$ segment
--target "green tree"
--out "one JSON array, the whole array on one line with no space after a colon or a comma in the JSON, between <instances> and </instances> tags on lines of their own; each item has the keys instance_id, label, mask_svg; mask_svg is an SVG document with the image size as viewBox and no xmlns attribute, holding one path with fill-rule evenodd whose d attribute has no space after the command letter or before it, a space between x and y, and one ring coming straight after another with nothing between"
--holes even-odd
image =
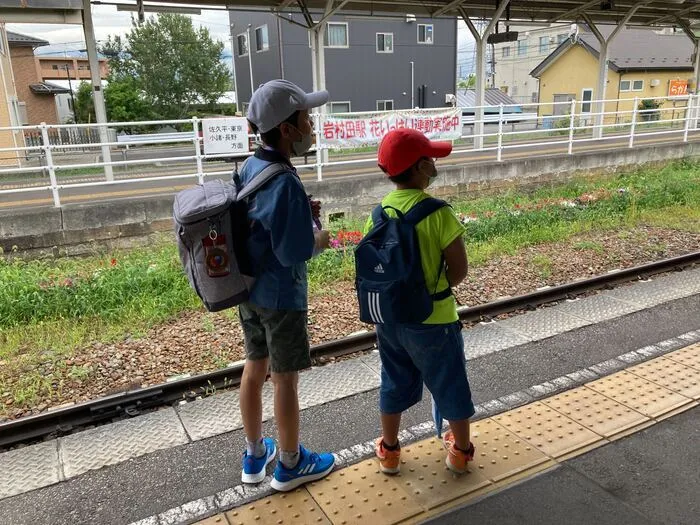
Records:
<instances>
[{"instance_id":1,"label":"green tree","mask_svg":"<svg viewBox=\"0 0 700 525\"><path fill-rule=\"evenodd\" d=\"M74 119L76 123L89 123L96 122L94 105L93 101L91 84L85 81L80 83L74 97Z\"/></svg>"},{"instance_id":2,"label":"green tree","mask_svg":"<svg viewBox=\"0 0 700 525\"><path fill-rule=\"evenodd\" d=\"M476 84L476 78L475 74L470 74L467 79L463 80L459 82L457 87L460 89L471 89L475 88Z\"/></svg>"},{"instance_id":3,"label":"green tree","mask_svg":"<svg viewBox=\"0 0 700 525\"><path fill-rule=\"evenodd\" d=\"M189 116L191 106L198 104L214 105L218 99L231 85L230 72L220 61L223 43L213 40L207 28L195 29L189 17L175 14L163 14L148 18L143 24L132 19L132 28L123 39L118 36L110 37L101 50L104 55L109 56L112 82L128 79L133 82L129 87L131 94L135 92L152 112L152 117L176 119Z\"/></svg>"},{"instance_id":4,"label":"green tree","mask_svg":"<svg viewBox=\"0 0 700 525\"><path fill-rule=\"evenodd\" d=\"M104 91L106 109L108 120L112 122L127 122L143 120L149 120L153 118L152 112L143 94L139 89L136 80L128 77L122 78L116 78L110 77L110 81ZM136 128L137 131L142 128Z\"/></svg>"}]
</instances>

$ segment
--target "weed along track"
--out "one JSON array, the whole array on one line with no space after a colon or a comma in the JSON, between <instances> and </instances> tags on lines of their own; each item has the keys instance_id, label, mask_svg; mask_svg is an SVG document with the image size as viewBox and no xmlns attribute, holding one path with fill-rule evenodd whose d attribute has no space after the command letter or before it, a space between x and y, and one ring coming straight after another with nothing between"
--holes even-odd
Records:
<instances>
[{"instance_id":1,"label":"weed along track","mask_svg":"<svg viewBox=\"0 0 700 525\"><path fill-rule=\"evenodd\" d=\"M171 237L145 248L88 257L25 261L10 254L0 259L0 374L0 423L45 414L48 409L110 396L125 396L124 392L165 383L170 378L222 370L242 358L242 337L235 309L216 314L205 313L183 274ZM470 267L468 280L454 291L461 304L472 307L528 293L545 286L556 286L617 270L700 251L700 163L675 163L657 172L644 171L573 182L536 191L452 202L466 226ZM368 328L359 321L353 285L354 267L352 247L363 228L363 221L333 224L335 247L309 263L310 298L309 331L313 345L328 343ZM318 354L319 365L347 352L331 348ZM104 411L103 419L124 413L127 404L121 403L118 409ZM187 389L202 393L189 377ZM148 409L148 402L142 400L137 409ZM165 401L153 396L156 407Z\"/></svg>"},{"instance_id":2,"label":"weed along track","mask_svg":"<svg viewBox=\"0 0 700 525\"><path fill-rule=\"evenodd\" d=\"M242 375L243 363L239 362L223 369L191 377L186 377L162 384L144 388L140 388L43 413L0 424L0 449L21 443L30 442L50 435L70 433L84 426L110 421L116 418L137 416L144 411L213 394L218 390L238 386ZM599 289L665 272L682 269L700 263L700 251L692 253L553 287L542 289L528 294L461 309L460 318L466 322L472 322L518 311L573 297ZM341 357L372 350L377 340L372 331L337 339L312 347L312 357L316 360Z\"/></svg>"}]
</instances>

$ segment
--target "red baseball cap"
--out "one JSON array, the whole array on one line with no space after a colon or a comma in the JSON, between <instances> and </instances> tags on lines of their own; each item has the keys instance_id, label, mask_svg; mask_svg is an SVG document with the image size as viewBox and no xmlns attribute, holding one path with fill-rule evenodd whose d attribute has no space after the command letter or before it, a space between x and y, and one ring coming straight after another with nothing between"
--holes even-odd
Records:
<instances>
[{"instance_id":1,"label":"red baseball cap","mask_svg":"<svg viewBox=\"0 0 700 525\"><path fill-rule=\"evenodd\" d=\"M386 134L380 145L378 153L378 166L390 177L395 177L404 172L422 158L445 158L452 152L452 143L431 141L421 132L411 129L397 129Z\"/></svg>"}]
</instances>

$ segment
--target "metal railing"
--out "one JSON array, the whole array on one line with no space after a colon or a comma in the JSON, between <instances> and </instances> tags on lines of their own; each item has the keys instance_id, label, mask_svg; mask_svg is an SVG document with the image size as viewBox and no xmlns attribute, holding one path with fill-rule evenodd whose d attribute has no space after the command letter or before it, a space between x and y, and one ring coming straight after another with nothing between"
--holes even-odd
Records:
<instances>
[{"instance_id":1,"label":"metal railing","mask_svg":"<svg viewBox=\"0 0 700 525\"><path fill-rule=\"evenodd\" d=\"M100 142L97 124L73 124L0 127L0 132L33 137L23 145L0 148L0 199L9 194L50 192L56 207L61 206L61 191L112 185L137 184L160 180L191 180L200 184L208 177L231 177L231 169L218 164L205 170L205 161L241 161L254 152L211 155L204 153L200 134L201 120L196 118L165 121L115 122L104 125L109 129L109 142ZM544 146L557 146L571 155L577 145L599 141L618 141L621 147L633 148L640 137L676 136L685 143L697 129L700 116L700 94L670 97L654 97L659 106L640 110L640 98L541 103L528 105L528 113L518 113L515 105L483 106L462 108L462 129L453 153L458 155L478 151L493 153L496 161L503 162L504 152ZM334 151L324 141L322 130L324 121L330 115L314 114L316 147L309 155L316 156L313 163L306 162L296 167L316 171L317 180L323 180L324 170L364 165L375 167L373 149ZM145 134L119 138L115 130L144 128ZM122 154L107 162L98 155L101 147L109 147L112 152ZM121 175L111 180L100 172L109 166L122 171ZM63 137L88 136L91 142L78 144ZM168 126L171 130L167 134L153 133L154 128ZM483 110L484 117L476 121L477 110ZM444 111L450 108L440 108L433 111Z\"/></svg>"}]
</instances>

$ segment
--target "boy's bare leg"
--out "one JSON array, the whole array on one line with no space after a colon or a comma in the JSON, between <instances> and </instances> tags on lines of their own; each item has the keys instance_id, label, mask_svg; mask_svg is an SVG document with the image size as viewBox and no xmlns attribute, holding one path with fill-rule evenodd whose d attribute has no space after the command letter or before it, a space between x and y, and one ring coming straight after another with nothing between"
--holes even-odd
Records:
<instances>
[{"instance_id":1,"label":"boy's bare leg","mask_svg":"<svg viewBox=\"0 0 700 525\"><path fill-rule=\"evenodd\" d=\"M398 436L401 420L401 413L393 414L381 413L381 421L384 443L391 447L395 446L398 442Z\"/></svg>"},{"instance_id":2,"label":"boy's bare leg","mask_svg":"<svg viewBox=\"0 0 700 525\"><path fill-rule=\"evenodd\" d=\"M284 452L295 453L299 448L299 414L298 391L298 372L290 372L288 373L272 373L272 379L274 386L274 408L275 418L278 428L279 436L280 450Z\"/></svg>"},{"instance_id":3,"label":"boy's bare leg","mask_svg":"<svg viewBox=\"0 0 700 525\"><path fill-rule=\"evenodd\" d=\"M455 446L462 451L466 451L469 449L470 439L470 423L468 419L464 420L454 421L449 421L450 429L452 430L455 440Z\"/></svg>"},{"instance_id":4,"label":"boy's bare leg","mask_svg":"<svg viewBox=\"0 0 700 525\"><path fill-rule=\"evenodd\" d=\"M260 360L247 360L245 364L240 386L239 400L245 435L249 442L258 442L262 437L262 389L268 373L269 359L262 359Z\"/></svg>"}]
</instances>

